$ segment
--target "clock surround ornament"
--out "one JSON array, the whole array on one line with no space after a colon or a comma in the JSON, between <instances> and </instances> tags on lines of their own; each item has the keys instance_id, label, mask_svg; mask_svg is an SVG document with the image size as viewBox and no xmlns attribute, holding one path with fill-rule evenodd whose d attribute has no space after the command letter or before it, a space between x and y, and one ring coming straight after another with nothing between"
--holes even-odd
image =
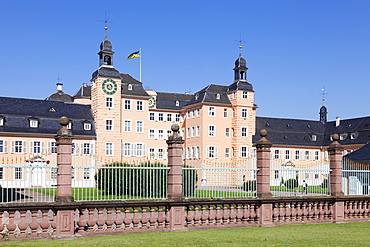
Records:
<instances>
[{"instance_id":1,"label":"clock surround ornament","mask_svg":"<svg viewBox=\"0 0 370 247\"><path fill-rule=\"evenodd\" d=\"M107 79L105 80L104 80L102 84L102 88L103 92L109 95L114 95L112 94L116 93L117 89L117 85L115 81L111 79Z\"/></svg>"}]
</instances>

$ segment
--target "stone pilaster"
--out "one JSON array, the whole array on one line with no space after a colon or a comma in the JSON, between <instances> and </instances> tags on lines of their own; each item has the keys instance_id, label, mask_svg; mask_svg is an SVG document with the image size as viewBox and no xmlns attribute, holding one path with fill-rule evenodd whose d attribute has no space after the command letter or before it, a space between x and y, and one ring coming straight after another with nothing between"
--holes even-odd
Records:
<instances>
[{"instance_id":1,"label":"stone pilaster","mask_svg":"<svg viewBox=\"0 0 370 247\"><path fill-rule=\"evenodd\" d=\"M261 139L257 142L256 146L257 158L257 169L259 169L257 172L257 197L264 198L271 198L272 196L271 192L270 191L270 156L271 148L272 144L266 139L267 133L267 131L263 129L260 132Z\"/></svg>"},{"instance_id":2,"label":"stone pilaster","mask_svg":"<svg viewBox=\"0 0 370 247\"><path fill-rule=\"evenodd\" d=\"M332 196L343 196L344 194L342 190L342 165L343 149L342 145L338 143L339 138L339 134L334 134L333 136L332 134L333 142L333 143L329 145L328 151L330 159L330 191Z\"/></svg>"},{"instance_id":3,"label":"stone pilaster","mask_svg":"<svg viewBox=\"0 0 370 247\"><path fill-rule=\"evenodd\" d=\"M72 132L66 128L70 120L66 117L60 117L60 123L62 127L57 133L55 137L57 149L57 167L58 165L57 174L57 187L55 201L58 202L69 202L74 201L72 194L72 149L72 139L73 141Z\"/></svg>"}]
</instances>

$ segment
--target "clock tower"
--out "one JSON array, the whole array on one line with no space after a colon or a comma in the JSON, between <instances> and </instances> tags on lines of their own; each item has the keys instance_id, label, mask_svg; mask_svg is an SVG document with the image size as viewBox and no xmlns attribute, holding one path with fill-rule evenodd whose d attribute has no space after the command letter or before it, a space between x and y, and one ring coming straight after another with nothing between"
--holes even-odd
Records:
<instances>
[{"instance_id":1,"label":"clock tower","mask_svg":"<svg viewBox=\"0 0 370 247\"><path fill-rule=\"evenodd\" d=\"M121 76L119 71L114 68L113 63L113 57L114 53L112 49L112 43L108 40L107 33L104 40L100 45L99 58L99 68L92 74L91 83L91 105L94 116L95 122L97 139L96 144L96 155L106 161L119 161L121 156L121 119ZM107 27L104 28L107 32Z\"/></svg>"}]
</instances>

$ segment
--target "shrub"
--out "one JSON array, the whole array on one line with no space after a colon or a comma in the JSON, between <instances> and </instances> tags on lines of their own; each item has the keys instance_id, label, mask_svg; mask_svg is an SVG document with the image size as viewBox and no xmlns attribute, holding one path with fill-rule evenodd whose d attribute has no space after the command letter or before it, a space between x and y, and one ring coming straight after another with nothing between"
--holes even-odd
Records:
<instances>
[{"instance_id":1,"label":"shrub","mask_svg":"<svg viewBox=\"0 0 370 247\"><path fill-rule=\"evenodd\" d=\"M245 191L255 191L256 189L256 184L257 184L256 180L250 180L245 182L244 182L241 189Z\"/></svg>"},{"instance_id":2,"label":"shrub","mask_svg":"<svg viewBox=\"0 0 370 247\"><path fill-rule=\"evenodd\" d=\"M321 185L322 188L328 188L329 184L329 183L328 179L324 179Z\"/></svg>"},{"instance_id":3,"label":"shrub","mask_svg":"<svg viewBox=\"0 0 370 247\"><path fill-rule=\"evenodd\" d=\"M290 189L293 189L298 187L298 180L296 179L289 179L285 181L285 186Z\"/></svg>"}]
</instances>

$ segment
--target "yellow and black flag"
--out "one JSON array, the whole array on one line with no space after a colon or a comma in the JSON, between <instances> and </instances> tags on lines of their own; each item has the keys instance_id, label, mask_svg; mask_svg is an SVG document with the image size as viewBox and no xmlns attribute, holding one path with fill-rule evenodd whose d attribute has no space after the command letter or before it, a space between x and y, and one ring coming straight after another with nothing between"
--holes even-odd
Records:
<instances>
[{"instance_id":1,"label":"yellow and black flag","mask_svg":"<svg viewBox=\"0 0 370 247\"><path fill-rule=\"evenodd\" d=\"M136 51L138 52L134 52L130 54L127 58L127 59L131 59L135 58L140 57L139 52L141 51Z\"/></svg>"}]
</instances>

